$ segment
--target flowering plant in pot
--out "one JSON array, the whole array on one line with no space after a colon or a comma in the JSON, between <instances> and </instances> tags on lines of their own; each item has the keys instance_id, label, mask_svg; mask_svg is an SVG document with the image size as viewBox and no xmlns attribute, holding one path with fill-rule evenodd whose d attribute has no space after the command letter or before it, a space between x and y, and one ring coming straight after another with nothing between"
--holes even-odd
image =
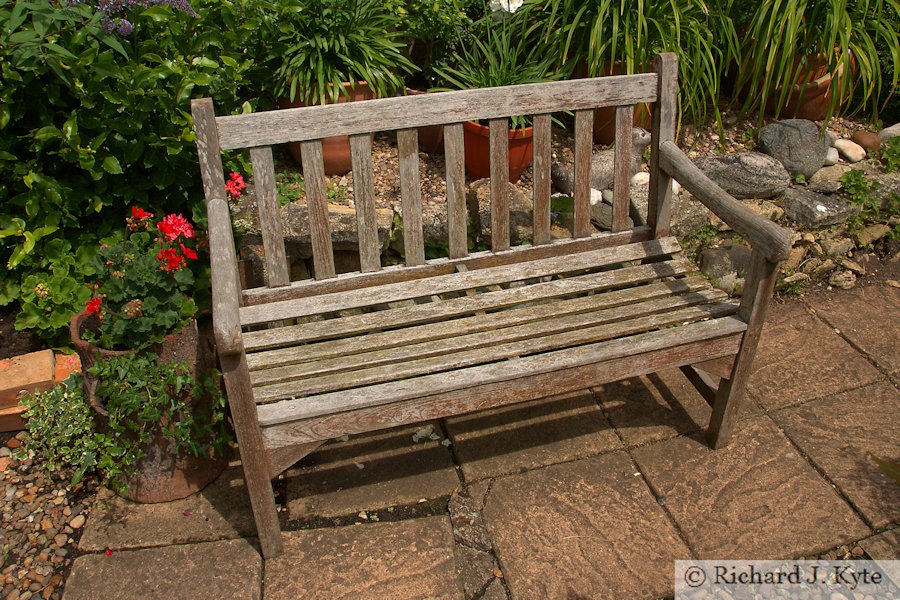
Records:
<instances>
[{"instance_id":1,"label":"flowering plant in pot","mask_svg":"<svg viewBox=\"0 0 900 600\"><path fill-rule=\"evenodd\" d=\"M178 498L201 489L224 469L223 445L226 440L224 401L216 386L215 356L207 323L197 324L197 274L202 274L200 255L206 245L204 238L182 215L173 214L154 221L154 214L133 206L124 236L101 247L95 260L91 295L84 310L73 317L70 329L71 339L82 361L86 396L95 414L104 446L113 448L112 459L98 465L127 497L139 501L163 501Z\"/></svg>"},{"instance_id":2,"label":"flowering plant in pot","mask_svg":"<svg viewBox=\"0 0 900 600\"><path fill-rule=\"evenodd\" d=\"M513 14L522 3L515 0L497 0L496 5L499 18L487 17L479 23L484 32L484 39L474 39L472 43L453 55L448 64L434 69L447 83L459 89L481 88L552 81L560 78L562 74L554 69L554 61L540 41L524 34L521 21ZM488 127L483 124L469 121L464 123L465 167L470 178L474 180L490 176ZM514 184L532 159L532 129L529 125L530 119L523 116L512 116L509 137L509 180Z\"/></svg>"},{"instance_id":3,"label":"flowering plant in pot","mask_svg":"<svg viewBox=\"0 0 900 600\"><path fill-rule=\"evenodd\" d=\"M403 53L397 29L399 22L396 14L386 10L382 0L288 0L280 3L268 59L276 75L272 90L282 108L363 100L387 96L404 89L402 73L412 72L415 67ZM322 141L326 174L342 174L351 170L348 136L336 136ZM300 163L299 143L288 147Z\"/></svg>"}]
</instances>

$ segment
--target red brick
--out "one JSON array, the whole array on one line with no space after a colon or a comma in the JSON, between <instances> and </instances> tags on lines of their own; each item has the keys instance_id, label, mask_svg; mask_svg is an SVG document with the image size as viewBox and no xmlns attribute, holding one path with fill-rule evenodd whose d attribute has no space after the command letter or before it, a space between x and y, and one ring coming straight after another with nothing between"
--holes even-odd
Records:
<instances>
[{"instance_id":1,"label":"red brick","mask_svg":"<svg viewBox=\"0 0 900 600\"><path fill-rule=\"evenodd\" d=\"M55 381L58 383L64 381L72 372L81 372L81 364L79 356L76 354L68 354L54 353L55 363Z\"/></svg>"},{"instance_id":2,"label":"red brick","mask_svg":"<svg viewBox=\"0 0 900 600\"><path fill-rule=\"evenodd\" d=\"M0 361L0 409L16 406L24 393L48 389L54 386L54 365L53 354L51 350L43 350Z\"/></svg>"},{"instance_id":3,"label":"red brick","mask_svg":"<svg viewBox=\"0 0 900 600\"><path fill-rule=\"evenodd\" d=\"M19 431L25 429L25 423L20 414L25 410L25 406L12 406L14 407L0 409L0 432Z\"/></svg>"}]
</instances>

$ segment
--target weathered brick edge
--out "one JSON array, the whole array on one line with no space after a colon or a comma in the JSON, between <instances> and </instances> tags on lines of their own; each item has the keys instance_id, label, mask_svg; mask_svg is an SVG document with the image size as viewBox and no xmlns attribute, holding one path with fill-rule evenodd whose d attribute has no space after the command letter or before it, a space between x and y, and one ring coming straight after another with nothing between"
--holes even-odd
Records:
<instances>
[{"instance_id":1,"label":"weathered brick edge","mask_svg":"<svg viewBox=\"0 0 900 600\"><path fill-rule=\"evenodd\" d=\"M0 360L0 432L18 431L24 429L25 423L21 415L25 411L19 402L24 395L30 392L48 389L67 378L72 372L80 371L81 365L78 356L74 354L68 355L54 352L48 349L18 356L8 359Z\"/></svg>"}]
</instances>

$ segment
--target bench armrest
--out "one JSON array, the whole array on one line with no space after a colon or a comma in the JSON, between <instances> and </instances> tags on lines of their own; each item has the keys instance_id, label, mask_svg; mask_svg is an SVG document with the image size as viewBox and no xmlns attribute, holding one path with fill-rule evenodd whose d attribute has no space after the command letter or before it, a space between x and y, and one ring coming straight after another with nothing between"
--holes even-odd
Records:
<instances>
[{"instance_id":1,"label":"bench armrest","mask_svg":"<svg viewBox=\"0 0 900 600\"><path fill-rule=\"evenodd\" d=\"M787 258L791 248L791 239L787 230L750 210L711 180L671 141L660 144L661 167L695 197L745 239L770 262L777 263Z\"/></svg>"},{"instance_id":2,"label":"bench armrest","mask_svg":"<svg viewBox=\"0 0 900 600\"><path fill-rule=\"evenodd\" d=\"M241 354L244 350L240 326L239 303L241 291L238 279L230 213L226 201L221 198L215 198L207 204L211 268L212 301L213 305L213 326L218 354L223 355Z\"/></svg>"}]
</instances>

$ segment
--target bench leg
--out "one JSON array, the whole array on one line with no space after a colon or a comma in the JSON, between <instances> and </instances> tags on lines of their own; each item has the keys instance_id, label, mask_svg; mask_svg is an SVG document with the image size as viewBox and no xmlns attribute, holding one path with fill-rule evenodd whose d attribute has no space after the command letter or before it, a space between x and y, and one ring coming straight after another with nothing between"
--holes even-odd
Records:
<instances>
[{"instance_id":1,"label":"bench leg","mask_svg":"<svg viewBox=\"0 0 900 600\"><path fill-rule=\"evenodd\" d=\"M237 436L244 473L263 556L266 559L274 557L281 553L283 548L280 528L270 476L270 466L269 459L264 447L257 417L256 407L253 398L246 358L243 354L220 357L229 402Z\"/></svg>"},{"instance_id":2,"label":"bench leg","mask_svg":"<svg viewBox=\"0 0 900 600\"><path fill-rule=\"evenodd\" d=\"M751 260L750 270L738 315L748 324L729 379L723 380L718 388L706 435L707 441L713 449L723 448L729 443L739 407L743 398L744 392L758 344L759 338L778 274L777 263L768 262L760 253L754 251Z\"/></svg>"}]
</instances>

